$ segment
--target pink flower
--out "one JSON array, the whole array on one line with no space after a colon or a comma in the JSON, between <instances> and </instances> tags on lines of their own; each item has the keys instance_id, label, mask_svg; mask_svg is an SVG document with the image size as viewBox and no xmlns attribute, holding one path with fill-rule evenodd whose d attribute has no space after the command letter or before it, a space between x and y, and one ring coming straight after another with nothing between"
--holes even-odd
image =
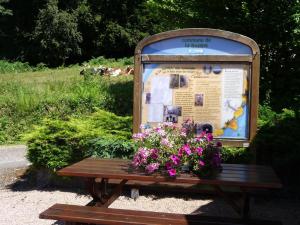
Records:
<instances>
[{"instance_id":1,"label":"pink flower","mask_svg":"<svg viewBox=\"0 0 300 225\"><path fill-rule=\"evenodd\" d=\"M166 162L165 166L168 171L170 168L171 170L172 166L170 162Z\"/></svg>"},{"instance_id":2,"label":"pink flower","mask_svg":"<svg viewBox=\"0 0 300 225\"><path fill-rule=\"evenodd\" d=\"M152 129L150 128L148 128L144 130L144 132L145 136L149 136L152 131Z\"/></svg>"},{"instance_id":3,"label":"pink flower","mask_svg":"<svg viewBox=\"0 0 300 225\"><path fill-rule=\"evenodd\" d=\"M213 135L211 133L207 133L206 137L208 141L212 141L213 139Z\"/></svg>"},{"instance_id":4,"label":"pink flower","mask_svg":"<svg viewBox=\"0 0 300 225\"><path fill-rule=\"evenodd\" d=\"M189 145L187 144L183 146L183 150L185 151L187 155L190 155L191 154L191 150Z\"/></svg>"},{"instance_id":5,"label":"pink flower","mask_svg":"<svg viewBox=\"0 0 300 225\"><path fill-rule=\"evenodd\" d=\"M183 148L180 148L178 151L178 156L181 157L182 157L183 153Z\"/></svg>"},{"instance_id":6,"label":"pink flower","mask_svg":"<svg viewBox=\"0 0 300 225\"><path fill-rule=\"evenodd\" d=\"M150 157L153 159L157 159L158 157L158 149L151 149L150 152Z\"/></svg>"},{"instance_id":7,"label":"pink flower","mask_svg":"<svg viewBox=\"0 0 300 225\"><path fill-rule=\"evenodd\" d=\"M185 137L188 135L184 132L182 132L181 131L180 136Z\"/></svg>"},{"instance_id":8,"label":"pink flower","mask_svg":"<svg viewBox=\"0 0 300 225\"><path fill-rule=\"evenodd\" d=\"M173 165L177 165L181 162L180 161L179 157L175 155L171 155L170 158L173 162L175 164Z\"/></svg>"},{"instance_id":9,"label":"pink flower","mask_svg":"<svg viewBox=\"0 0 300 225\"><path fill-rule=\"evenodd\" d=\"M168 172L170 176L175 176L176 174L176 170L174 169L168 169Z\"/></svg>"},{"instance_id":10,"label":"pink flower","mask_svg":"<svg viewBox=\"0 0 300 225\"><path fill-rule=\"evenodd\" d=\"M163 125L163 127L168 127L172 128L177 127L171 122L164 122Z\"/></svg>"},{"instance_id":11,"label":"pink flower","mask_svg":"<svg viewBox=\"0 0 300 225\"><path fill-rule=\"evenodd\" d=\"M167 146L168 147L172 147L173 146L169 141L167 138L164 138L161 140L161 144Z\"/></svg>"},{"instance_id":12,"label":"pink flower","mask_svg":"<svg viewBox=\"0 0 300 225\"><path fill-rule=\"evenodd\" d=\"M147 173L152 173L159 168L159 163L152 163L148 165L147 165L145 169Z\"/></svg>"},{"instance_id":13,"label":"pink flower","mask_svg":"<svg viewBox=\"0 0 300 225\"><path fill-rule=\"evenodd\" d=\"M201 156L203 152L203 148L202 147L198 147L197 146L196 151L199 156Z\"/></svg>"},{"instance_id":14,"label":"pink flower","mask_svg":"<svg viewBox=\"0 0 300 225\"><path fill-rule=\"evenodd\" d=\"M137 140L141 140L142 141L145 137L146 135L143 133L135 133L137 134L133 134L133 136L132 136L134 140L139 141Z\"/></svg>"},{"instance_id":15,"label":"pink flower","mask_svg":"<svg viewBox=\"0 0 300 225\"><path fill-rule=\"evenodd\" d=\"M205 162L201 160L199 160L199 165L201 166L205 166Z\"/></svg>"},{"instance_id":16,"label":"pink flower","mask_svg":"<svg viewBox=\"0 0 300 225\"><path fill-rule=\"evenodd\" d=\"M149 151L145 148L139 148L135 155L134 156L132 164L135 168L136 167L143 165L147 163L147 159L149 155Z\"/></svg>"},{"instance_id":17,"label":"pink flower","mask_svg":"<svg viewBox=\"0 0 300 225\"><path fill-rule=\"evenodd\" d=\"M216 145L218 147L222 147L222 143L221 142L217 142Z\"/></svg>"},{"instance_id":18,"label":"pink flower","mask_svg":"<svg viewBox=\"0 0 300 225\"><path fill-rule=\"evenodd\" d=\"M206 134L205 130L204 132L203 130L199 136L199 138L201 138L205 136Z\"/></svg>"},{"instance_id":19,"label":"pink flower","mask_svg":"<svg viewBox=\"0 0 300 225\"><path fill-rule=\"evenodd\" d=\"M155 132L157 132L160 136L164 137L166 134L165 130L160 128L160 127L156 128L155 127Z\"/></svg>"},{"instance_id":20,"label":"pink flower","mask_svg":"<svg viewBox=\"0 0 300 225\"><path fill-rule=\"evenodd\" d=\"M218 153L214 154L214 155L212 159L212 164L216 167L220 167L221 163L221 155Z\"/></svg>"}]
</instances>

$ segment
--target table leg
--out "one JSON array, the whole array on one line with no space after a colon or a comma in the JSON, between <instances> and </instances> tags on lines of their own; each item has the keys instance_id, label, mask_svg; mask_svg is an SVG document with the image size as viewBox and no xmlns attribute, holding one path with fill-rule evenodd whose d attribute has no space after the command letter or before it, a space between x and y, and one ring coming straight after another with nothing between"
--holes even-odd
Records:
<instances>
[{"instance_id":1,"label":"table leg","mask_svg":"<svg viewBox=\"0 0 300 225\"><path fill-rule=\"evenodd\" d=\"M88 178L87 181L87 188L89 192L93 199L88 205L91 206L103 207L107 207L115 201L120 195L122 191L124 184L129 180L123 179L109 194L107 187L108 183L108 179L104 178L102 178L100 182L96 182L95 178Z\"/></svg>"},{"instance_id":2,"label":"table leg","mask_svg":"<svg viewBox=\"0 0 300 225\"><path fill-rule=\"evenodd\" d=\"M103 185L101 180L101 183L99 183L95 182L95 178L88 178L86 181L86 186L88 191L92 197L93 198L92 202L96 202L100 201L102 193L101 190L101 186Z\"/></svg>"},{"instance_id":3,"label":"table leg","mask_svg":"<svg viewBox=\"0 0 300 225\"><path fill-rule=\"evenodd\" d=\"M218 195L223 198L225 202L226 202L235 210L238 215L241 215L241 209L239 205L231 198L230 197L227 193L223 191L221 187L217 185L215 185L213 186Z\"/></svg>"},{"instance_id":4,"label":"table leg","mask_svg":"<svg viewBox=\"0 0 300 225\"><path fill-rule=\"evenodd\" d=\"M241 189L243 193L243 198L242 196L243 203L242 208L242 212L241 214L242 218L246 220L247 219L251 216L249 215L250 211L250 197L247 191L243 189Z\"/></svg>"},{"instance_id":5,"label":"table leg","mask_svg":"<svg viewBox=\"0 0 300 225\"><path fill-rule=\"evenodd\" d=\"M241 188L242 193L242 197L241 200L242 200L241 204L239 204L230 197L228 193L224 192L220 186L216 185L213 186L218 195L224 199L236 212L243 220L246 220L250 218L249 211L250 213L250 198L248 193L246 189Z\"/></svg>"}]
</instances>

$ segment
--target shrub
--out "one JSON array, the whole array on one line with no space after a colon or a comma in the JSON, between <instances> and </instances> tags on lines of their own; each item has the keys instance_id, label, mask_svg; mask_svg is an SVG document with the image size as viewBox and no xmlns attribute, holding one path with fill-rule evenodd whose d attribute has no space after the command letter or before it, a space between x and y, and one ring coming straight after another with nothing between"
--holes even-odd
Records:
<instances>
[{"instance_id":1,"label":"shrub","mask_svg":"<svg viewBox=\"0 0 300 225\"><path fill-rule=\"evenodd\" d=\"M134 145L131 140L121 140L116 137L109 138L104 138L100 137L100 138L93 139L88 142L89 146L89 148L87 151L86 155L89 156L93 156L103 158L118 158L127 159L131 158L134 152Z\"/></svg>"},{"instance_id":2,"label":"shrub","mask_svg":"<svg viewBox=\"0 0 300 225\"><path fill-rule=\"evenodd\" d=\"M0 60L0 74L9 73L17 73L31 71L34 69L27 63L17 62L12 62L4 60Z\"/></svg>"},{"instance_id":3,"label":"shrub","mask_svg":"<svg viewBox=\"0 0 300 225\"><path fill-rule=\"evenodd\" d=\"M87 62L82 63L84 64L87 64L92 66L96 66L103 65L110 67L123 67L129 65L133 65L134 63L133 57L126 57L117 59L111 58L106 58L102 56L100 56L96 58L93 58Z\"/></svg>"},{"instance_id":4,"label":"shrub","mask_svg":"<svg viewBox=\"0 0 300 225\"><path fill-rule=\"evenodd\" d=\"M222 162L225 163L232 163L237 164L241 163L246 164L252 163L254 159L254 155L252 151L248 148L241 148L227 147L223 147L221 152L222 156Z\"/></svg>"},{"instance_id":5,"label":"shrub","mask_svg":"<svg viewBox=\"0 0 300 225\"><path fill-rule=\"evenodd\" d=\"M300 167L300 143L299 139L300 129L299 125L300 123L300 119L296 112L291 110L285 109L280 113L275 113L267 107L263 105L260 117L265 119L259 123L261 126L253 142L251 147L255 149L256 153L257 163L271 165L275 170L285 184L291 184L300 183L299 175Z\"/></svg>"},{"instance_id":6,"label":"shrub","mask_svg":"<svg viewBox=\"0 0 300 225\"><path fill-rule=\"evenodd\" d=\"M132 117L120 117L108 112L102 110L98 110L90 116L74 117L76 116L71 117L67 120L51 119L45 119L41 125L35 127L33 131L27 134L24 138L27 142L28 150L28 158L36 168L47 168L54 171L91 155L98 155L102 157L122 157L126 155L130 155L132 150L130 147ZM124 146L129 146L124 149L125 153L122 153ZM113 149L110 153L109 149Z\"/></svg>"}]
</instances>

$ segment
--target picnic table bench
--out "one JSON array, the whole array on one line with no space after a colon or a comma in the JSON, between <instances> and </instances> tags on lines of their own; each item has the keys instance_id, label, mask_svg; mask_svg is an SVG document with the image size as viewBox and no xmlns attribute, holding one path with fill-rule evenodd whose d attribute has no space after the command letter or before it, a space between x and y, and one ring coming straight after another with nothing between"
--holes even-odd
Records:
<instances>
[{"instance_id":1,"label":"picnic table bench","mask_svg":"<svg viewBox=\"0 0 300 225\"><path fill-rule=\"evenodd\" d=\"M148 175L143 172L135 170L130 166L130 161L118 159L110 159L88 158L62 169L58 171L58 175L65 176L80 177L85 178L88 190L93 199L87 206L77 206L60 204L56 204L40 214L40 218L60 220L66 221L70 224L111 224L204 224L227 224L281 224L281 222L252 220L249 215L250 206L249 191L261 189L277 189L282 187L281 182L271 168L266 166L233 164L223 164L222 172L212 177L204 179L192 174L186 173L181 174L175 178L164 176L159 173ZM237 213L241 217L238 219L205 217L198 215L180 215L169 213L148 212L144 211L125 210L108 208L121 194L124 186L129 181L151 182L158 183L164 182L178 184L203 184L211 186L219 196L221 196ZM235 187L239 189L241 193L241 201L237 201L229 194L222 189L225 187ZM110 191L108 184L111 179L116 179L120 181Z\"/></svg>"}]
</instances>

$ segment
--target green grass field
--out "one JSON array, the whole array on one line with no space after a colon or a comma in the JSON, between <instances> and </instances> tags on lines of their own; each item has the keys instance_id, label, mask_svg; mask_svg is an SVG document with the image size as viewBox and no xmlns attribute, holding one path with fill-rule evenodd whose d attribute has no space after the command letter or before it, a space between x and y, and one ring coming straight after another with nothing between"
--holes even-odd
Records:
<instances>
[{"instance_id":1,"label":"green grass field","mask_svg":"<svg viewBox=\"0 0 300 225\"><path fill-rule=\"evenodd\" d=\"M35 71L31 68L28 69L28 65L24 68L18 64L18 68L14 70L13 67L8 67L6 62L5 66L10 70L1 69L0 78L0 144L10 144L22 142L22 135L31 129L34 124L38 124L45 117L66 118L71 115L79 115L88 114L94 111L95 107L102 108L109 108L111 104L109 103L110 97L107 93L110 84L117 82L131 82L131 77L121 77L110 79L103 79L98 76L87 80L79 74L82 67L76 65L66 68L49 69L45 68ZM130 63L132 59L108 60L100 57L90 61L89 65L103 65L111 67L117 66L124 67ZM4 63L0 62L0 67Z\"/></svg>"}]
</instances>

